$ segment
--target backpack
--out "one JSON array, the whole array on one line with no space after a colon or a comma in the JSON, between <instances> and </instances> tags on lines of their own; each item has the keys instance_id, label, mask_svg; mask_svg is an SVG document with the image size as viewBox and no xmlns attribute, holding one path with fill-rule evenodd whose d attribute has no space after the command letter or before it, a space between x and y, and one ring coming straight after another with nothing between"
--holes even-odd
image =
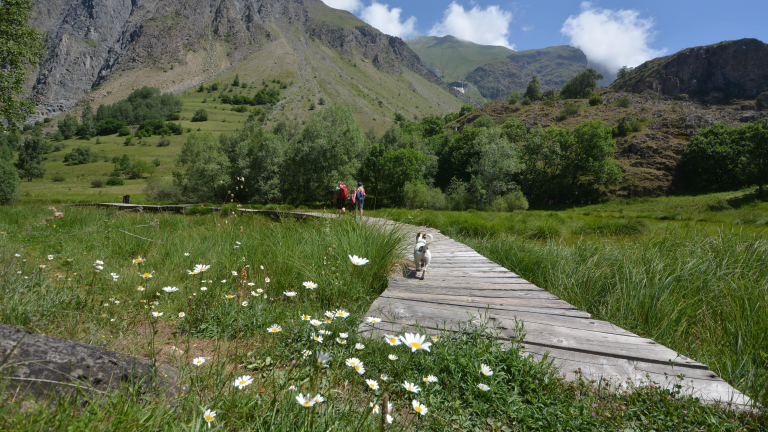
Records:
<instances>
[{"instance_id":1,"label":"backpack","mask_svg":"<svg viewBox=\"0 0 768 432\"><path fill-rule=\"evenodd\" d=\"M348 196L348 191L346 185L342 184L341 184L339 188L338 195L339 198L343 200L346 200Z\"/></svg>"},{"instance_id":2,"label":"backpack","mask_svg":"<svg viewBox=\"0 0 768 432\"><path fill-rule=\"evenodd\" d=\"M358 189L356 189L355 192L355 196L357 201L363 201L365 198L365 194L364 190Z\"/></svg>"}]
</instances>

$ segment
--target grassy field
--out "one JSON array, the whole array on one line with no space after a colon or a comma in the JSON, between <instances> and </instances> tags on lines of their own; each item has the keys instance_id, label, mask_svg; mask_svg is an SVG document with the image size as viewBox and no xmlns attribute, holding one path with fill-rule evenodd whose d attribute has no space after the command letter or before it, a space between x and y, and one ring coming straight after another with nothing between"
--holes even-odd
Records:
<instances>
[{"instance_id":1,"label":"grassy field","mask_svg":"<svg viewBox=\"0 0 768 432\"><path fill-rule=\"evenodd\" d=\"M207 409L217 412L210 430L345 430L368 431L383 430L382 415L369 405L390 398L392 419L386 430L756 430L763 419L757 415L724 411L656 387L600 388L579 378L566 381L551 366L520 355L519 346L499 346L482 328L432 341L429 352L357 337L357 328L371 302L386 286L387 275L400 259L401 236L347 220L273 222L255 216L143 214L86 208L68 208L63 219L45 224L46 209L24 203L0 211L0 261L2 265L1 323L24 326L35 332L87 342L124 353L152 358L177 367L191 391L173 402L128 392L105 396L83 394L57 397L55 407L3 391L0 406L0 430L207 430L203 415ZM296 403L297 394L324 397L310 409ZM353 356L365 364L362 376L346 364ZM232 381L247 374L254 382L238 390ZM319 350L332 356L327 369L316 361ZM371 260L361 267L350 263L349 253ZM207 271L191 276L187 272L197 264L211 265ZM421 389L417 394L403 388L404 381L415 382ZM413 399L429 408L423 417L414 410ZM324 321L317 327L302 318L303 313ZM492 377L480 374L481 364L491 366ZM202 366L193 366L192 358L206 358ZM319 285L313 290L301 285L310 280ZM103 269L95 273L96 260L103 261ZM280 325L280 332L267 332L273 324ZM324 331L322 344L312 339ZM325 318L327 311L336 312L334 318ZM432 374L437 382L423 381ZM152 273L148 280L138 273ZM162 287L178 287L170 293Z\"/></svg>"},{"instance_id":2,"label":"grassy field","mask_svg":"<svg viewBox=\"0 0 768 432\"><path fill-rule=\"evenodd\" d=\"M704 363L730 383L763 405L768 401L768 318L766 314L768 275L765 259L768 254L768 200L760 200L749 190L718 194L626 200L557 212L533 211L512 213L444 212L395 210L378 212L394 219L434 227L468 244L484 255L594 316L643 335Z\"/></svg>"}]
</instances>

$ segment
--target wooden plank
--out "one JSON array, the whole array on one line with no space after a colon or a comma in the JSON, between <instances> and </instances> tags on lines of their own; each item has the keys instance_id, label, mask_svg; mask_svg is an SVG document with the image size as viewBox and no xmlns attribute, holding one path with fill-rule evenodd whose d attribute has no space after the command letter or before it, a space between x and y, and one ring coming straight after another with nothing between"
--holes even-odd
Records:
<instances>
[{"instance_id":1,"label":"wooden plank","mask_svg":"<svg viewBox=\"0 0 768 432\"><path fill-rule=\"evenodd\" d=\"M498 298L536 300L560 300L557 296L542 290L527 290L505 289L474 289L470 288L430 287L423 288L417 285L414 287L407 287L391 286L385 290L382 294L419 293L429 293L438 295L461 296L472 296Z\"/></svg>"},{"instance_id":2,"label":"wooden plank","mask_svg":"<svg viewBox=\"0 0 768 432\"><path fill-rule=\"evenodd\" d=\"M530 298L515 298L491 296L484 296L468 295L464 293L457 295L451 295L428 293L416 293L399 291L385 291L380 297L395 299L404 299L416 301L441 302L447 302L452 305L455 302L469 304L503 306L518 306L563 309L568 309L577 310L574 306L556 298L552 299Z\"/></svg>"},{"instance_id":3,"label":"wooden plank","mask_svg":"<svg viewBox=\"0 0 768 432\"><path fill-rule=\"evenodd\" d=\"M516 279L495 279L481 282L464 279L458 280L451 278L442 278L441 280L425 278L425 280L411 279L407 279L400 277L393 277L390 281L389 286L395 286L407 288L421 288L425 289L434 288L470 288L494 290L522 290L545 291L522 278Z\"/></svg>"}]
</instances>

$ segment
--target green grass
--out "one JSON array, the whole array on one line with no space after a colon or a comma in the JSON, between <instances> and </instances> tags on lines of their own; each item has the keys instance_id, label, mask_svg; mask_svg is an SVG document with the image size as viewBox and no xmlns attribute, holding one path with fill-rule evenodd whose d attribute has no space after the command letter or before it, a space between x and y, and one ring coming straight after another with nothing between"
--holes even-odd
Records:
<instances>
[{"instance_id":1,"label":"green grass","mask_svg":"<svg viewBox=\"0 0 768 432\"><path fill-rule=\"evenodd\" d=\"M512 49L500 46L481 45L458 39L452 36L437 37L431 36L413 38L407 41L409 47L415 51L423 61L440 70L443 74L442 78L449 82L466 79L466 75L473 70L494 60L506 57L515 53Z\"/></svg>"},{"instance_id":2,"label":"green grass","mask_svg":"<svg viewBox=\"0 0 768 432\"><path fill-rule=\"evenodd\" d=\"M721 410L658 387L630 385L626 390L591 383L570 372L566 381L551 365L520 354L519 344L499 345L486 323L455 335L444 335L426 351L413 353L380 340L361 339L356 330L371 302L385 286L388 273L401 257L402 236L349 220L293 221L273 222L256 216L143 214L86 208L67 208L64 218L48 224L42 221L49 211L30 205L17 205L0 211L0 261L5 271L0 274L0 323L22 325L35 332L87 342L128 354L144 356L177 367L190 392L173 401L125 391L107 395L72 394L55 396L55 404L6 390L0 393L0 430L207 430L201 416L206 408L218 411L211 430L296 431L333 430L380 431L380 415L372 413L368 403L390 398L394 420L387 430L738 430L753 430L762 419L753 414ZM348 318L336 318L321 328L332 332L321 345L312 340L313 329L300 315L322 316L325 311L341 308L351 313ZM309 410L294 401L297 392L323 395L326 400ZM333 357L327 369L317 366L313 355L305 360L302 350L325 351ZM343 361L353 356L363 360L366 371L363 378ZM241 391L232 386L234 378L250 374L255 381ZM371 259L367 265L355 268L346 257L351 252ZM430 408L425 417L416 415L410 404L414 398ZM211 265L209 270L193 277L185 271L200 262ZM423 389L417 394L406 392L400 384L405 380L415 382ZM479 374L480 364L487 364L495 371L491 378ZM362 378L376 379L382 388L370 391ZM305 290L300 284L308 279L318 283L317 290ZM265 329L272 324L282 325L282 332L269 335ZM201 367L190 365L192 357L209 358ZM341 332L349 333L347 345L335 342ZM104 260L104 270L94 273L93 261ZM177 286L180 291L169 294L159 289L164 286ZM429 375L437 376L437 383L427 384L421 379ZM155 272L151 279L143 280L138 272ZM299 293L295 298L281 294L289 289ZM476 385L487 384L492 390L483 393ZM150 311L164 312L162 317L152 319ZM264 290L259 297L251 296L250 290ZM138 255L146 260L140 264L131 264ZM388 360L389 353L400 357L397 361ZM183 354L169 354L177 346ZM121 275L114 282L109 272Z\"/></svg>"}]
</instances>

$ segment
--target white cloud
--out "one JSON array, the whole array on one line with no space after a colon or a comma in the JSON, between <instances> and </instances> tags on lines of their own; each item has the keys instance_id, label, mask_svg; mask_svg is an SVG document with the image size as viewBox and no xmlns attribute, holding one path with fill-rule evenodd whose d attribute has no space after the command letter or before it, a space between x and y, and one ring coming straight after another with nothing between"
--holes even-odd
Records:
<instances>
[{"instance_id":1,"label":"white cloud","mask_svg":"<svg viewBox=\"0 0 768 432\"><path fill-rule=\"evenodd\" d=\"M580 48L591 62L599 64L614 73L622 66L634 67L645 61L666 54L666 49L655 50L649 46L655 36L653 18L640 18L638 10L611 10L594 7L590 2L582 2L580 15L570 16L564 23L560 32L569 37L571 45Z\"/></svg>"},{"instance_id":2,"label":"white cloud","mask_svg":"<svg viewBox=\"0 0 768 432\"><path fill-rule=\"evenodd\" d=\"M463 6L458 4L454 1L449 5L444 14L443 21L435 24L429 32L430 36L440 36L451 35L461 39L466 40L480 44L502 46L514 49L514 45L509 42L507 38L509 26L513 18L511 13L502 9L498 6L489 6L485 9L475 6L469 10L465 10Z\"/></svg>"},{"instance_id":3,"label":"white cloud","mask_svg":"<svg viewBox=\"0 0 768 432\"><path fill-rule=\"evenodd\" d=\"M534 25L529 25L527 26L523 26L521 29L526 32L530 31L536 28L535 27Z\"/></svg>"},{"instance_id":4,"label":"white cloud","mask_svg":"<svg viewBox=\"0 0 768 432\"><path fill-rule=\"evenodd\" d=\"M346 10L354 13L362 8L362 4L361 0L323 0L324 3L332 8Z\"/></svg>"},{"instance_id":5,"label":"white cloud","mask_svg":"<svg viewBox=\"0 0 768 432\"><path fill-rule=\"evenodd\" d=\"M413 15L404 21L401 21L402 8L389 8L389 5L380 3L373 1L371 5L361 10L360 18L368 24L386 34L403 38L407 38L416 34L415 26L417 20Z\"/></svg>"}]
</instances>

